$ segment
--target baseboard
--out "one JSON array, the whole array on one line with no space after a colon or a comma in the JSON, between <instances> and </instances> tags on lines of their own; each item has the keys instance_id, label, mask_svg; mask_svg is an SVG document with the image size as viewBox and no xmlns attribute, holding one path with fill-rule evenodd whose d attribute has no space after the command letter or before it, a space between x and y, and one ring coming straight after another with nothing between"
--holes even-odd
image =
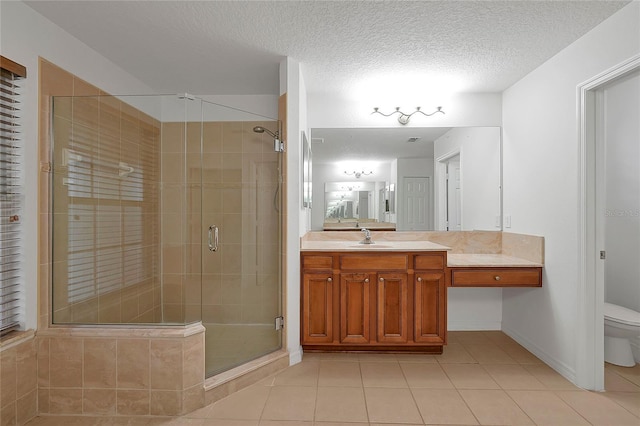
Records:
<instances>
[{"instance_id":1,"label":"baseboard","mask_svg":"<svg viewBox=\"0 0 640 426\"><path fill-rule=\"evenodd\" d=\"M501 330L502 325L501 321L447 321L447 331L476 331L497 330Z\"/></svg>"},{"instance_id":2,"label":"baseboard","mask_svg":"<svg viewBox=\"0 0 640 426\"><path fill-rule=\"evenodd\" d=\"M634 358L636 362L636 363L640 363L640 337L636 338L630 339L631 347Z\"/></svg>"},{"instance_id":3,"label":"baseboard","mask_svg":"<svg viewBox=\"0 0 640 426\"><path fill-rule=\"evenodd\" d=\"M574 384L576 383L576 373L575 369L571 368L562 362L556 359L541 348L511 329L506 327L502 329L502 331L522 346L541 360L550 367Z\"/></svg>"},{"instance_id":4,"label":"baseboard","mask_svg":"<svg viewBox=\"0 0 640 426\"><path fill-rule=\"evenodd\" d=\"M294 350L290 350L289 353L289 366L294 365L300 363L302 360L303 355L303 351L302 346L298 346L298 348Z\"/></svg>"}]
</instances>

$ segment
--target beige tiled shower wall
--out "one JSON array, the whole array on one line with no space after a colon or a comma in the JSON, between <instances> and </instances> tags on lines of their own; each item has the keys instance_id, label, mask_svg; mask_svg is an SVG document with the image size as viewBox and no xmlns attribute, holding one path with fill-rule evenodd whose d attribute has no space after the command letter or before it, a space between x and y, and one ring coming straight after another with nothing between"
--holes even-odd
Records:
<instances>
[{"instance_id":1,"label":"beige tiled shower wall","mask_svg":"<svg viewBox=\"0 0 640 426\"><path fill-rule=\"evenodd\" d=\"M41 167L40 192L40 255L41 325L49 325L47 293L49 270L53 269L54 287L52 302L54 323L124 323L157 322L161 321L159 259L159 218L158 181L160 173L160 122L50 63L42 60L40 66L40 125L40 162L54 167ZM120 287L106 292L96 288L87 296L73 300L70 296L69 287L71 269L72 236L77 240L87 235L75 235L69 228L88 220L96 232L94 237L95 263L93 273L97 276L104 251L100 251L101 232L112 233L114 229L121 234L123 253L109 272L121 275ZM76 176L63 159L65 151L90 159L81 165L92 168L90 174ZM137 170L132 175L119 176L117 168L98 168L99 163L115 165L125 164ZM53 215L47 216L49 181L53 182ZM49 218L53 218L53 251L49 254ZM87 196L71 197L74 185ZM80 285L92 286L98 283L98 279L90 278ZM51 125L56 146L51 154ZM101 182L99 174L106 172L106 180ZM131 235L135 235L136 242L130 243ZM53 125L48 118L53 111ZM52 96L61 96L52 103Z\"/></svg>"},{"instance_id":2,"label":"beige tiled shower wall","mask_svg":"<svg viewBox=\"0 0 640 426\"><path fill-rule=\"evenodd\" d=\"M275 122L245 122L162 123L162 176L161 180L163 301L165 321L190 321L201 317L204 324L271 324L280 299L278 274L279 256L279 230L278 213L274 206L278 181L278 154L273 151L273 141L269 136L253 132L253 127L258 125L274 129ZM208 228L213 225L219 227L220 249L214 253L208 249Z\"/></svg>"},{"instance_id":3,"label":"beige tiled shower wall","mask_svg":"<svg viewBox=\"0 0 640 426\"><path fill-rule=\"evenodd\" d=\"M37 390L36 345L33 331L13 333L0 339L0 425L22 425L37 415Z\"/></svg>"},{"instance_id":4,"label":"beige tiled shower wall","mask_svg":"<svg viewBox=\"0 0 640 426\"><path fill-rule=\"evenodd\" d=\"M161 172L160 183L161 221L161 269L163 286L162 305L165 322L184 322L187 316L199 320L199 310L187 313L185 302L188 296L190 300L199 297L200 242L199 198L193 184L199 181L199 176L194 176L190 166L188 177L185 170L187 157L185 141L188 136L190 149L194 153L199 152L200 127L180 122L161 124ZM197 306L197 300L192 300L191 307ZM190 162L194 160L192 155L188 155ZM196 140L198 149L194 148Z\"/></svg>"},{"instance_id":5,"label":"beige tiled shower wall","mask_svg":"<svg viewBox=\"0 0 640 426\"><path fill-rule=\"evenodd\" d=\"M204 328L199 324L180 329L130 329L98 330L48 329L38 339L37 355L38 405L40 414L101 415L177 415L186 413L204 406Z\"/></svg>"}]
</instances>

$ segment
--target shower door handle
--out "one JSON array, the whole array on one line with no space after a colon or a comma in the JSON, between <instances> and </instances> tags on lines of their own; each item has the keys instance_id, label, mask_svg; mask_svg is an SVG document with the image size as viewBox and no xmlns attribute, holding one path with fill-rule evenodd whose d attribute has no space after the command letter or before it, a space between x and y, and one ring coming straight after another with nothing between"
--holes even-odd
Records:
<instances>
[{"instance_id":1,"label":"shower door handle","mask_svg":"<svg viewBox=\"0 0 640 426\"><path fill-rule=\"evenodd\" d=\"M218 250L219 236L219 231L217 226L212 224L209 228L208 233L208 246L210 251L214 252Z\"/></svg>"}]
</instances>

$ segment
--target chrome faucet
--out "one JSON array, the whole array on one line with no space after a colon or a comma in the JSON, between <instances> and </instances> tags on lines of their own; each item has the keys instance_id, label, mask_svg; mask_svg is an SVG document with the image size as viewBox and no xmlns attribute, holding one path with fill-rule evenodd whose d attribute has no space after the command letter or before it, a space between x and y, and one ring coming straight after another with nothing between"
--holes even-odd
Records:
<instances>
[{"instance_id":1,"label":"chrome faucet","mask_svg":"<svg viewBox=\"0 0 640 426\"><path fill-rule=\"evenodd\" d=\"M371 234L369 230L363 227L361 231L365 233L365 235L364 239L359 243L364 244L374 244L374 243L371 239Z\"/></svg>"}]
</instances>

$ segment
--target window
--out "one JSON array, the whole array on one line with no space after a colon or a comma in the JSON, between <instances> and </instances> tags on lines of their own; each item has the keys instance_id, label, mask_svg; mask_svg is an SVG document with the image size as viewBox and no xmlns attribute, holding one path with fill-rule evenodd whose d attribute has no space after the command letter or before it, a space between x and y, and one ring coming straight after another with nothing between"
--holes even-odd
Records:
<instances>
[{"instance_id":1,"label":"window","mask_svg":"<svg viewBox=\"0 0 640 426\"><path fill-rule=\"evenodd\" d=\"M26 68L0 55L0 335L19 326L24 305L22 263L23 237L21 222L23 203L22 169L23 141L20 122L21 80L26 77Z\"/></svg>"}]
</instances>

